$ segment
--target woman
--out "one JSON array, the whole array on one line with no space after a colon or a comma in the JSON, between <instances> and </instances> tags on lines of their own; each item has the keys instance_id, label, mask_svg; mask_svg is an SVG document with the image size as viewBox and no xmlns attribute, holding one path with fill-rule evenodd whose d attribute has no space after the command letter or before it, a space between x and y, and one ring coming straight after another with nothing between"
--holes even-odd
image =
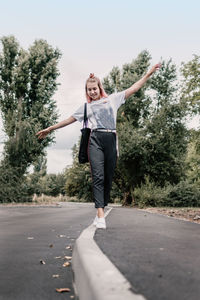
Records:
<instances>
[{"instance_id":1,"label":"woman","mask_svg":"<svg viewBox=\"0 0 200 300\"><path fill-rule=\"evenodd\" d=\"M91 124L91 133L89 141L88 150L89 160L91 168L93 187L93 193L95 205L97 209L97 214L93 223L98 228L106 228L106 225L104 215L104 208L109 202L111 186L117 157L116 140L116 121L118 108L124 103L126 99L139 90L156 70L160 68L161 64L156 64L138 81L129 88L121 92L109 95L106 94L99 79L92 74L90 76L87 80L85 85L85 89L87 101L87 113L88 119ZM81 122L84 117L84 103L74 114L67 119L45 129L38 132L37 134L39 139L44 138L52 131L71 124L78 120Z\"/></svg>"}]
</instances>

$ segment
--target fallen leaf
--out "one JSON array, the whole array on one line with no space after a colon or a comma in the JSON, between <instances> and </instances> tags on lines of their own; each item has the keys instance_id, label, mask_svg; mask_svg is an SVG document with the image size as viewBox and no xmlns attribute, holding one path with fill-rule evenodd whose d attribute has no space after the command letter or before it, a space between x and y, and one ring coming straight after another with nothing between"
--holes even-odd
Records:
<instances>
[{"instance_id":1,"label":"fallen leaf","mask_svg":"<svg viewBox=\"0 0 200 300\"><path fill-rule=\"evenodd\" d=\"M62 257L61 256L57 256L57 257L54 258L56 259L61 259Z\"/></svg>"},{"instance_id":2,"label":"fallen leaf","mask_svg":"<svg viewBox=\"0 0 200 300\"><path fill-rule=\"evenodd\" d=\"M70 262L65 262L63 265L63 267L66 267L70 265Z\"/></svg>"},{"instance_id":3,"label":"fallen leaf","mask_svg":"<svg viewBox=\"0 0 200 300\"><path fill-rule=\"evenodd\" d=\"M41 260L40 261L41 264L46 264L45 261Z\"/></svg>"},{"instance_id":4,"label":"fallen leaf","mask_svg":"<svg viewBox=\"0 0 200 300\"><path fill-rule=\"evenodd\" d=\"M65 292L70 292L70 289L68 288L56 288L56 291L60 293Z\"/></svg>"},{"instance_id":5,"label":"fallen leaf","mask_svg":"<svg viewBox=\"0 0 200 300\"><path fill-rule=\"evenodd\" d=\"M53 244L50 244L49 247L52 248L53 246Z\"/></svg>"},{"instance_id":6,"label":"fallen leaf","mask_svg":"<svg viewBox=\"0 0 200 300\"><path fill-rule=\"evenodd\" d=\"M57 274L52 275L53 278L57 278L61 275Z\"/></svg>"},{"instance_id":7,"label":"fallen leaf","mask_svg":"<svg viewBox=\"0 0 200 300\"><path fill-rule=\"evenodd\" d=\"M72 259L72 256L64 256L64 259Z\"/></svg>"}]
</instances>

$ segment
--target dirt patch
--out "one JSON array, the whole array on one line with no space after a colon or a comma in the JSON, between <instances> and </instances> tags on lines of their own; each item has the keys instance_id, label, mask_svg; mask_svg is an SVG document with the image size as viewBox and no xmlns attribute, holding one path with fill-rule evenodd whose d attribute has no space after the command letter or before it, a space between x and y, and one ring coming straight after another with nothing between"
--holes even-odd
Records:
<instances>
[{"instance_id":1,"label":"dirt patch","mask_svg":"<svg viewBox=\"0 0 200 300\"><path fill-rule=\"evenodd\" d=\"M179 219L185 220L196 223L200 224L200 208L165 208L151 207L147 207L149 208L139 209L143 211L148 211L148 212L160 214Z\"/></svg>"}]
</instances>

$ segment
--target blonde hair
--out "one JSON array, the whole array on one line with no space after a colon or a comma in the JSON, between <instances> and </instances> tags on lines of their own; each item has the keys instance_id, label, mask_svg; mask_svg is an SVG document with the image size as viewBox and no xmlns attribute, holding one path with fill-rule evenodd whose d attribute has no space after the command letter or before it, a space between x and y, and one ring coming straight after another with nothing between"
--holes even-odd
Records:
<instances>
[{"instance_id":1,"label":"blonde hair","mask_svg":"<svg viewBox=\"0 0 200 300\"><path fill-rule=\"evenodd\" d=\"M90 73L89 77L86 81L85 87L86 97L88 103L91 103L92 101L91 96L90 98L87 92L87 83L90 82L96 82L100 90L100 94L101 98L105 97L109 97L108 96L105 91L101 82L99 78L93 75L95 74L91 73Z\"/></svg>"}]
</instances>

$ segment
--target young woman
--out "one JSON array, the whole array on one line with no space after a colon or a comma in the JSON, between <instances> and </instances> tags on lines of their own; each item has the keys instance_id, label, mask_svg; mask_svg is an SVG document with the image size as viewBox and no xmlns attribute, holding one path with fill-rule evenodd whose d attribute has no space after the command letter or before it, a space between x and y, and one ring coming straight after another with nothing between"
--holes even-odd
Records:
<instances>
[{"instance_id":1,"label":"young woman","mask_svg":"<svg viewBox=\"0 0 200 300\"><path fill-rule=\"evenodd\" d=\"M93 223L98 228L106 228L106 225L104 215L104 207L108 204L110 197L110 193L114 171L116 164L117 155L116 142L116 121L118 108L124 103L127 98L139 90L156 70L160 68L161 64L156 64L138 81L129 88L123 91L109 95L106 94L99 79L92 74L91 73L85 84L85 88L87 103L87 113L88 119L91 124L91 133L89 141L88 150L89 160L91 168L93 187L93 193L95 205L97 209L97 214ZM52 131L71 124L78 120L79 122L83 121L84 115L84 102L83 105L71 116L67 119L45 129L38 132L37 134L39 139L44 138Z\"/></svg>"}]
</instances>

